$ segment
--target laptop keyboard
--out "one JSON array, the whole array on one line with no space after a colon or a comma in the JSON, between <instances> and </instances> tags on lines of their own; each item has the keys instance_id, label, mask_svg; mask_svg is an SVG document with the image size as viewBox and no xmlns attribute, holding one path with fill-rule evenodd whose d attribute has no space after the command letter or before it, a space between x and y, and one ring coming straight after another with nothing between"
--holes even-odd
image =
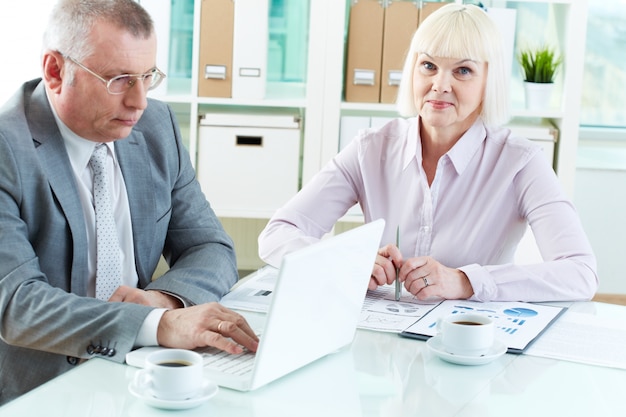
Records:
<instances>
[{"instance_id":1,"label":"laptop keyboard","mask_svg":"<svg viewBox=\"0 0 626 417\"><path fill-rule=\"evenodd\" d=\"M202 355L205 368L214 371L237 376L249 374L252 370L254 365L255 353L247 350L240 354L230 354L214 347L210 347L197 351Z\"/></svg>"}]
</instances>

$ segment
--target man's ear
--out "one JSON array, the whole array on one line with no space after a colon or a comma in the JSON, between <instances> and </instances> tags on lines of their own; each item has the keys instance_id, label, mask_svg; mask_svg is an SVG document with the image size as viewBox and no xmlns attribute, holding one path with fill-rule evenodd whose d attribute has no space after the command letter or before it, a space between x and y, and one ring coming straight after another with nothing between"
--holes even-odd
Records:
<instances>
[{"instance_id":1,"label":"man's ear","mask_svg":"<svg viewBox=\"0 0 626 417\"><path fill-rule=\"evenodd\" d=\"M63 77L68 75L64 67L65 61L64 57L60 53L53 51L46 51L43 55L42 60L43 74L43 78L49 90L56 93L60 92L62 85Z\"/></svg>"}]
</instances>

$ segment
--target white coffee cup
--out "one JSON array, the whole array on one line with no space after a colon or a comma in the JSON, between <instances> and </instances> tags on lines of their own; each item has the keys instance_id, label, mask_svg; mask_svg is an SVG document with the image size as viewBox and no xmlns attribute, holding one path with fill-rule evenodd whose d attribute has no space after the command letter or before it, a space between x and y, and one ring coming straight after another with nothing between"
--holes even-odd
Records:
<instances>
[{"instance_id":1,"label":"white coffee cup","mask_svg":"<svg viewBox=\"0 0 626 417\"><path fill-rule=\"evenodd\" d=\"M439 320L437 326L441 336L441 342L445 350L449 353L464 356L478 356L486 354L494 344L495 330L495 326L492 319L484 315L472 313L466 313L464 314L452 314Z\"/></svg>"},{"instance_id":2,"label":"white coffee cup","mask_svg":"<svg viewBox=\"0 0 626 417\"><path fill-rule=\"evenodd\" d=\"M203 383L203 361L201 355L192 351L180 349L165 349L153 352L146 357L144 369L138 371L135 375L134 383L136 388L143 390L157 399L177 401L193 398L200 394Z\"/></svg>"}]
</instances>

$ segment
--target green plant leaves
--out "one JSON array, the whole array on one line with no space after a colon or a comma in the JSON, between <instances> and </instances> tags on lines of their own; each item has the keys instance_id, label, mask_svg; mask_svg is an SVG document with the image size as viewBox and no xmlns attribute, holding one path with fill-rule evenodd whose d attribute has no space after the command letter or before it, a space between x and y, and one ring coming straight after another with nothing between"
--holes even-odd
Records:
<instances>
[{"instance_id":1,"label":"green plant leaves","mask_svg":"<svg viewBox=\"0 0 626 417\"><path fill-rule=\"evenodd\" d=\"M548 46L542 46L536 49L528 48L521 50L517 57L524 73L524 80L528 82L545 83L550 83L554 82L554 77L558 69L562 63L562 57L559 55Z\"/></svg>"}]
</instances>

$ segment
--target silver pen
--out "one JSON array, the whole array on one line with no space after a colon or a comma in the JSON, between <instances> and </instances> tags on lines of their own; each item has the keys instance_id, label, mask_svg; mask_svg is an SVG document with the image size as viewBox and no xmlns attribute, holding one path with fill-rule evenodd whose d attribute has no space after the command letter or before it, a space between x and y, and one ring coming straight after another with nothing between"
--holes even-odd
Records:
<instances>
[{"instance_id":1,"label":"silver pen","mask_svg":"<svg viewBox=\"0 0 626 417\"><path fill-rule=\"evenodd\" d=\"M401 297L401 283L399 279L399 270L400 268L396 266L396 270L395 289L395 301L399 301ZM399 249L400 245L399 238L399 226L398 224L396 235L396 245Z\"/></svg>"}]
</instances>

